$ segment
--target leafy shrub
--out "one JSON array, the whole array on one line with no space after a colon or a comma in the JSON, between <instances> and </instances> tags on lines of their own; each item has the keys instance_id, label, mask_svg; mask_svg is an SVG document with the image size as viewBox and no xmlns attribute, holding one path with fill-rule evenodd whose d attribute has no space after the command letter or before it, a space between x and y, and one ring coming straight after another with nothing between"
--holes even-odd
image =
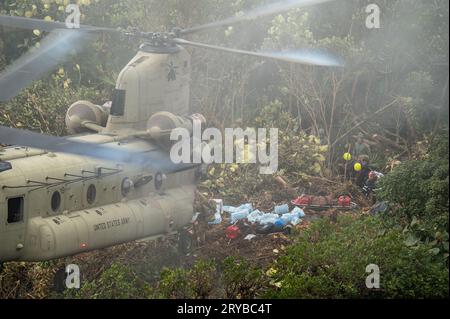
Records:
<instances>
[{"instance_id":1,"label":"leafy shrub","mask_svg":"<svg viewBox=\"0 0 450 319\"><path fill-rule=\"evenodd\" d=\"M66 111L71 104L78 100L86 99L95 102L102 103L102 94L96 90L82 87L78 88L64 87L65 79L59 76L53 76L51 80L46 82L40 81L36 82L16 97L7 103L0 103L1 107L0 114L0 125L4 125L12 127L25 128L55 135L61 135L65 134L65 115Z\"/></svg>"},{"instance_id":2,"label":"leafy shrub","mask_svg":"<svg viewBox=\"0 0 450 319\"><path fill-rule=\"evenodd\" d=\"M328 148L327 145L323 145L318 137L314 135L307 135L304 131L300 129L299 119L283 109L283 105L279 102L275 102L263 108L252 124L256 127L267 128L276 127L279 131L279 156L280 160L279 167L281 174L286 173L287 177L293 180L297 180L299 176L294 173L300 172L311 175L318 175L322 173L322 168Z\"/></svg>"},{"instance_id":3,"label":"leafy shrub","mask_svg":"<svg viewBox=\"0 0 450 319\"><path fill-rule=\"evenodd\" d=\"M149 285L138 278L129 267L114 262L109 268L102 272L99 278L92 281L82 282L80 289L70 289L65 291L65 298L98 299L137 299L148 298L152 295L152 291Z\"/></svg>"},{"instance_id":4,"label":"leafy shrub","mask_svg":"<svg viewBox=\"0 0 450 319\"><path fill-rule=\"evenodd\" d=\"M162 298L206 298L210 297L216 287L217 281L217 275L214 261L206 261L200 260L195 263L193 267L188 270L181 268L164 268L161 272L161 278L158 285L157 297Z\"/></svg>"},{"instance_id":5,"label":"leafy shrub","mask_svg":"<svg viewBox=\"0 0 450 319\"><path fill-rule=\"evenodd\" d=\"M186 270L182 268L176 268L172 269L168 268L164 268L161 272L161 277L160 281L158 285L158 298L173 298L175 299L180 298L186 299L187 298L192 298L193 292L190 286L188 278L188 274Z\"/></svg>"},{"instance_id":6,"label":"leafy shrub","mask_svg":"<svg viewBox=\"0 0 450 319\"><path fill-rule=\"evenodd\" d=\"M207 261L201 260L197 261L193 268L189 272L189 278L193 286L192 289L196 298L207 298L211 295L215 288L216 282L217 277L216 268L214 261Z\"/></svg>"},{"instance_id":7,"label":"leafy shrub","mask_svg":"<svg viewBox=\"0 0 450 319\"><path fill-rule=\"evenodd\" d=\"M317 222L299 238L299 242L289 248L286 255L280 257L272 270L273 287L266 292L265 297L286 298L436 298L448 297L449 293L448 286L449 274L444 262L436 258L425 246L418 246L413 249L405 245L405 236L401 231L393 229L385 229L379 217L357 218L343 216L338 219L336 223L328 220L321 220ZM365 267L370 264L375 264L379 266L380 272L380 289L368 289L364 283L368 274Z\"/></svg>"},{"instance_id":8,"label":"leafy shrub","mask_svg":"<svg viewBox=\"0 0 450 319\"><path fill-rule=\"evenodd\" d=\"M376 194L380 199L390 201L392 208L391 213L387 216L387 220L404 227L409 234L409 245L414 245L422 241L429 245L436 254L443 252L445 258L448 258L449 220L449 186L448 135L443 135L436 142L430 145L429 155L425 159L403 163L397 167L390 173L380 180L379 189Z\"/></svg>"},{"instance_id":9,"label":"leafy shrub","mask_svg":"<svg viewBox=\"0 0 450 319\"><path fill-rule=\"evenodd\" d=\"M248 261L244 259L237 259L232 257L228 257L222 261L222 278L225 291L225 298L233 298L246 299L253 298L259 294L266 285L266 279L262 270L258 267L253 265Z\"/></svg>"},{"instance_id":10,"label":"leafy shrub","mask_svg":"<svg viewBox=\"0 0 450 319\"><path fill-rule=\"evenodd\" d=\"M162 298L208 298L212 297L227 298L240 298L244 299L253 298L260 294L267 285L267 279L260 268L243 259L237 259L229 256L220 263L218 268L213 260L207 261L199 260L190 269L178 268L166 268L162 270L160 279L157 290L157 297Z\"/></svg>"},{"instance_id":11,"label":"leafy shrub","mask_svg":"<svg viewBox=\"0 0 450 319\"><path fill-rule=\"evenodd\" d=\"M281 103L277 102L266 106L252 122L246 123L249 127L258 128L278 128L278 155L279 161L276 175L282 176L287 182L294 186L304 185L306 181L305 175L321 175L327 149L327 145L321 145L319 138L313 135L308 135L303 131L298 130L298 121L289 113L284 111ZM250 163L241 164L217 164L211 165L206 178L199 187L201 191L212 195L219 196L228 202L238 203L243 200L249 200L245 196L249 194L257 195L265 192L274 187L273 175L259 174L259 165Z\"/></svg>"}]
</instances>

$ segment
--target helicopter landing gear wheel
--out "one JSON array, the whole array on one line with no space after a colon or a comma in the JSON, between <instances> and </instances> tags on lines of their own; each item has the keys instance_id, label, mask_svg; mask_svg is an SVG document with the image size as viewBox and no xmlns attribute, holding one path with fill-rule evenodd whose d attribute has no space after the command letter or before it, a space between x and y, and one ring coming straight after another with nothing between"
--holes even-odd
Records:
<instances>
[{"instance_id":1,"label":"helicopter landing gear wheel","mask_svg":"<svg viewBox=\"0 0 450 319\"><path fill-rule=\"evenodd\" d=\"M179 235L178 244L178 250L180 254L186 255L190 252L191 252L193 245L193 237L192 233L188 230L184 229L185 230L180 231Z\"/></svg>"}]
</instances>

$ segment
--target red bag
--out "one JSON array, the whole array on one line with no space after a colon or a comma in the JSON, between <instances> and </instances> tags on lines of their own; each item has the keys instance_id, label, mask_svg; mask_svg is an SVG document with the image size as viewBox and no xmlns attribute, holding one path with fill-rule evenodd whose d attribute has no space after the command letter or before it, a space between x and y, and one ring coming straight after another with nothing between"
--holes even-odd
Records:
<instances>
[{"instance_id":1,"label":"red bag","mask_svg":"<svg viewBox=\"0 0 450 319\"><path fill-rule=\"evenodd\" d=\"M237 238L240 233L240 230L238 226L234 225L233 225L226 228L226 234L227 238L232 239L233 239Z\"/></svg>"},{"instance_id":2,"label":"red bag","mask_svg":"<svg viewBox=\"0 0 450 319\"><path fill-rule=\"evenodd\" d=\"M312 198L311 196L306 195L302 195L293 200L292 203L294 205L303 206L307 206L311 204Z\"/></svg>"},{"instance_id":3,"label":"red bag","mask_svg":"<svg viewBox=\"0 0 450 319\"><path fill-rule=\"evenodd\" d=\"M351 198L349 196L345 195L346 196L340 196L338 199L338 205L341 206L346 206L344 207L350 206Z\"/></svg>"}]
</instances>

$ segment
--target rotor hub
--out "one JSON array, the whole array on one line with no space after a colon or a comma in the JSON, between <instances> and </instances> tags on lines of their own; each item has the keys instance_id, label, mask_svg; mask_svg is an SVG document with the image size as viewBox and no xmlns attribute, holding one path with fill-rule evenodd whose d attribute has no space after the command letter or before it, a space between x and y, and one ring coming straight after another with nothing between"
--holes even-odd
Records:
<instances>
[{"instance_id":1,"label":"rotor hub","mask_svg":"<svg viewBox=\"0 0 450 319\"><path fill-rule=\"evenodd\" d=\"M177 45L173 40L177 37L181 29L175 29L171 32L144 32L136 28L127 29L124 33L124 35L139 38L144 40L143 44L139 48L147 52L156 53L177 53L180 49Z\"/></svg>"}]
</instances>

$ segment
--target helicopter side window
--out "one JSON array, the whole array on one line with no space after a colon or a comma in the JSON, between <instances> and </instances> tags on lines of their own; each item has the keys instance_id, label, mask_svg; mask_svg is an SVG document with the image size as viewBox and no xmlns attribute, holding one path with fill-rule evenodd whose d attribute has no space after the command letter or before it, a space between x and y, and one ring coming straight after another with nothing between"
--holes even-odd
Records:
<instances>
[{"instance_id":1,"label":"helicopter side window","mask_svg":"<svg viewBox=\"0 0 450 319\"><path fill-rule=\"evenodd\" d=\"M21 222L23 220L23 216L24 198L22 197L17 197L13 198L9 198L8 201L8 216L7 220L8 224L13 223Z\"/></svg>"},{"instance_id":2,"label":"helicopter side window","mask_svg":"<svg viewBox=\"0 0 450 319\"><path fill-rule=\"evenodd\" d=\"M57 191L56 191L52 194L51 201L51 209L55 212L57 212L59 210L61 203L61 196L59 192Z\"/></svg>"},{"instance_id":3,"label":"helicopter side window","mask_svg":"<svg viewBox=\"0 0 450 319\"><path fill-rule=\"evenodd\" d=\"M96 189L95 185L91 184L88 188L87 190L86 197L88 204L91 205L95 202L96 196Z\"/></svg>"},{"instance_id":4,"label":"helicopter side window","mask_svg":"<svg viewBox=\"0 0 450 319\"><path fill-rule=\"evenodd\" d=\"M124 90L119 89L115 89L113 94L113 98L110 113L112 115L119 116L123 116L124 114L125 100L125 95L126 91Z\"/></svg>"}]
</instances>

